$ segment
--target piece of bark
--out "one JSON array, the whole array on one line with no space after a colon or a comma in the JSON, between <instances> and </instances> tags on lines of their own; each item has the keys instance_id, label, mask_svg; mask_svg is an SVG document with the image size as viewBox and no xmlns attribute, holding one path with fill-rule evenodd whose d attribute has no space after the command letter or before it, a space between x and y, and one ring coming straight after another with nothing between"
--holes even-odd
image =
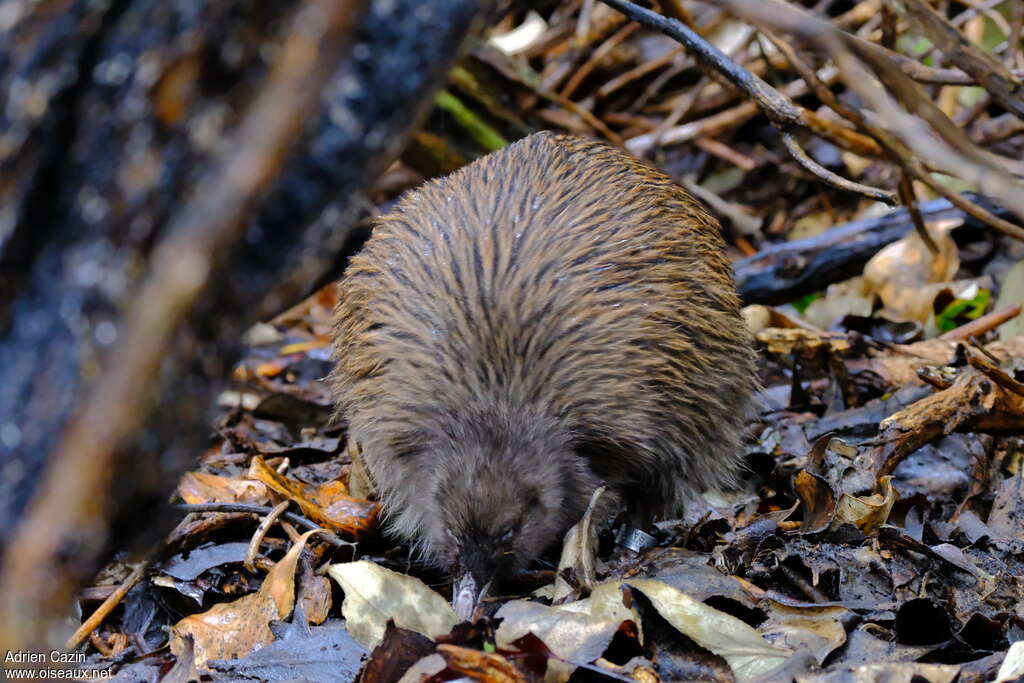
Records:
<instances>
[{"instance_id":1,"label":"piece of bark","mask_svg":"<svg viewBox=\"0 0 1024 683\"><path fill-rule=\"evenodd\" d=\"M766 247L756 255L734 262L734 269L737 286L744 304L778 304L787 303L808 294L822 291L829 285L860 274L868 260L885 246L901 238L914 229L910 215L906 209L898 209L878 218L857 221L835 227L819 235ZM924 221L934 221L966 217L946 199L938 199L918 205ZM997 215L1006 218L1010 213L977 196L967 194L968 198L980 204ZM967 216L963 227L980 227L981 223Z\"/></svg>"},{"instance_id":2,"label":"piece of bark","mask_svg":"<svg viewBox=\"0 0 1024 683\"><path fill-rule=\"evenodd\" d=\"M882 421L878 441L882 443L871 454L873 469L879 478L891 473L902 460L916 450L941 434L949 434L961 428L994 433L1012 433L1024 430L1024 396L1005 389L979 369L971 366L963 369L950 387L922 399Z\"/></svg>"}]
</instances>

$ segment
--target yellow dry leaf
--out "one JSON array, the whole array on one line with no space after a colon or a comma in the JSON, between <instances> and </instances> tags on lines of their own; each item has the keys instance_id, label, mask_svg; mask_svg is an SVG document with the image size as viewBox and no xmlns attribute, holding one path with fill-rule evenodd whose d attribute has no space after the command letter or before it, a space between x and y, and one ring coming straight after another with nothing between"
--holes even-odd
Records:
<instances>
[{"instance_id":1,"label":"yellow dry leaf","mask_svg":"<svg viewBox=\"0 0 1024 683\"><path fill-rule=\"evenodd\" d=\"M389 619L397 626L423 634L432 639L449 632L459 621L447 600L417 578L392 571L368 561L363 560L331 565L327 572L341 587L345 594L342 610L350 635L370 652L383 638Z\"/></svg>"},{"instance_id":2,"label":"yellow dry leaf","mask_svg":"<svg viewBox=\"0 0 1024 683\"><path fill-rule=\"evenodd\" d=\"M655 608L671 625L703 647L724 658L731 668L736 680L741 683L762 680L768 674L784 665L793 654L790 650L774 647L765 640L756 630L737 618L713 608L660 581L652 579L631 579L627 583L641 592L649 599Z\"/></svg>"}]
</instances>

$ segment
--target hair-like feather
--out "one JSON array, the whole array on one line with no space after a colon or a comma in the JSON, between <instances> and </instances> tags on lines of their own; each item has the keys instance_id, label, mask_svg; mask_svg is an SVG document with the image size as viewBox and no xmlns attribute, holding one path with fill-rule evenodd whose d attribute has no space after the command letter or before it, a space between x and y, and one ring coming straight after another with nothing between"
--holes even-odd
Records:
<instances>
[{"instance_id":1,"label":"hair-like feather","mask_svg":"<svg viewBox=\"0 0 1024 683\"><path fill-rule=\"evenodd\" d=\"M496 542L509 564L524 564L579 518L594 487L602 479L638 517L675 514L691 492L732 484L740 468L741 434L756 384L752 339L742 319L718 224L701 205L664 175L600 143L540 132L408 193L378 225L343 277L336 315L336 367L330 379L350 429L380 490L391 527L442 566L453 567L477 543L493 556ZM518 524L506 546L496 540Z\"/></svg>"}]
</instances>

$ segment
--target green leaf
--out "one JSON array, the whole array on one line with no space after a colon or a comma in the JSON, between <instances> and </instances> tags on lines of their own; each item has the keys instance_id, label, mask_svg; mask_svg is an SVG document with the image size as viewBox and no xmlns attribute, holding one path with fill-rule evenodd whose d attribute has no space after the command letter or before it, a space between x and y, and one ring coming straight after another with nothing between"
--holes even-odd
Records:
<instances>
[{"instance_id":1,"label":"green leaf","mask_svg":"<svg viewBox=\"0 0 1024 683\"><path fill-rule=\"evenodd\" d=\"M972 299L956 299L946 306L936 317L936 323L941 332L948 332L959 326L958 319L963 318L970 320L976 319L985 313L991 297L990 291L986 289L980 289Z\"/></svg>"},{"instance_id":2,"label":"green leaf","mask_svg":"<svg viewBox=\"0 0 1024 683\"><path fill-rule=\"evenodd\" d=\"M503 137L475 113L467 107L449 91L443 90L436 95L434 102L435 106L449 113L473 138L478 144L491 151L505 147L508 143Z\"/></svg>"},{"instance_id":3,"label":"green leaf","mask_svg":"<svg viewBox=\"0 0 1024 683\"><path fill-rule=\"evenodd\" d=\"M802 315L810 305L814 301L823 297L823 293L813 293L804 296L792 302L791 305Z\"/></svg>"}]
</instances>

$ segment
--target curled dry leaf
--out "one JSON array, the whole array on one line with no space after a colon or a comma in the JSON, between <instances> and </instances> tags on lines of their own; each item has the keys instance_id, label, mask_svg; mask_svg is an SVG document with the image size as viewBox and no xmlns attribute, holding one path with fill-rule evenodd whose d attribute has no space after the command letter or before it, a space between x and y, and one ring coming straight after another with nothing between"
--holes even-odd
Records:
<instances>
[{"instance_id":1,"label":"curled dry leaf","mask_svg":"<svg viewBox=\"0 0 1024 683\"><path fill-rule=\"evenodd\" d=\"M786 664L792 654L791 650L777 648L768 643L757 631L739 619L694 600L680 591L659 581L650 579L634 579L627 583L647 597L659 613L678 630L706 649L724 658L731 668L736 679L740 683L765 679L766 675Z\"/></svg>"},{"instance_id":2,"label":"curled dry leaf","mask_svg":"<svg viewBox=\"0 0 1024 683\"><path fill-rule=\"evenodd\" d=\"M204 473L190 472L184 475L179 482L178 493L187 504L196 504L214 502L265 504L269 501L269 491L264 483L247 479L237 479Z\"/></svg>"},{"instance_id":3,"label":"curled dry leaf","mask_svg":"<svg viewBox=\"0 0 1024 683\"><path fill-rule=\"evenodd\" d=\"M294 604L294 575L299 556L310 536L319 532L314 530L305 533L268 574L258 592L229 603L218 604L206 612L186 617L173 626L170 647L175 656L180 657L187 652L187 640L190 636L193 642L196 667L203 669L207 661L213 659L234 659L242 657L275 639L268 623L287 617Z\"/></svg>"},{"instance_id":4,"label":"curled dry leaf","mask_svg":"<svg viewBox=\"0 0 1024 683\"><path fill-rule=\"evenodd\" d=\"M595 569L594 565L597 542L597 534L593 524L594 512L602 495L607 489L602 486L595 490L589 502L588 508L582 518L566 533L555 581L552 600L552 604L559 604L574 596L578 597L580 589L588 589L595 581ZM578 587L573 587L564 577L565 572L572 572L577 581Z\"/></svg>"},{"instance_id":5,"label":"curled dry leaf","mask_svg":"<svg viewBox=\"0 0 1024 683\"><path fill-rule=\"evenodd\" d=\"M758 631L773 645L785 647L794 651L808 651L820 665L834 651L845 643L847 638L843 620L849 616L850 611L844 607L834 606L811 607L805 606L790 606L774 601L768 601L768 620L758 627Z\"/></svg>"},{"instance_id":6,"label":"curled dry leaf","mask_svg":"<svg viewBox=\"0 0 1024 683\"><path fill-rule=\"evenodd\" d=\"M483 652L475 649L448 644L438 645L437 651L444 659L449 669L466 676L473 680L484 681L488 683L527 683L527 678L510 662L500 654Z\"/></svg>"},{"instance_id":7,"label":"curled dry leaf","mask_svg":"<svg viewBox=\"0 0 1024 683\"><path fill-rule=\"evenodd\" d=\"M887 317L898 320L916 320L924 324L932 313L932 300L943 283L948 283L955 277L960 265L959 252L950 234L958 222L944 221L928 225L929 232L938 247L938 253L933 255L916 232L883 248L869 261L864 270L864 278L870 291L881 299Z\"/></svg>"},{"instance_id":8,"label":"curled dry leaf","mask_svg":"<svg viewBox=\"0 0 1024 683\"><path fill-rule=\"evenodd\" d=\"M503 649L515 649L515 642L529 633L535 634L560 661L549 661L549 680L563 681L568 679L577 665L588 664L600 658L625 620L631 620L638 624L640 619L623 606L620 611L608 605L615 600L611 591L605 590L598 599L598 603L592 602L591 598L559 607L549 607L535 602L515 601L505 603L495 616L503 620L495 634L496 645ZM606 585L616 594L621 606L621 595L619 584L612 582ZM593 608L598 614L590 613Z\"/></svg>"},{"instance_id":9,"label":"curled dry leaf","mask_svg":"<svg viewBox=\"0 0 1024 683\"><path fill-rule=\"evenodd\" d=\"M341 481L335 481L317 486L306 484L281 475L268 466L261 456L255 456L252 461L248 475L251 478L262 482L275 491L298 504L305 515L327 528L357 537L376 527L380 506L375 502L353 498L347 495L347 489Z\"/></svg>"},{"instance_id":10,"label":"curled dry leaf","mask_svg":"<svg viewBox=\"0 0 1024 683\"><path fill-rule=\"evenodd\" d=\"M832 522L832 528L836 528L844 523L851 523L866 535L873 534L887 521L892 508L895 503L899 498L899 494L892 485L892 476L886 476L879 479L880 492L867 497L858 497L845 493L841 494L836 506L834 518Z\"/></svg>"},{"instance_id":11,"label":"curled dry leaf","mask_svg":"<svg viewBox=\"0 0 1024 683\"><path fill-rule=\"evenodd\" d=\"M803 511L803 518L798 533L810 534L817 533L826 529L831 525L836 514L836 501L835 494L831 486L825 479L806 470L801 470L794 476L793 488L802 505Z\"/></svg>"},{"instance_id":12,"label":"curled dry leaf","mask_svg":"<svg viewBox=\"0 0 1024 683\"><path fill-rule=\"evenodd\" d=\"M447 601L417 578L394 572L368 561L357 561L332 565L328 570L329 575L339 584L345 593L342 611L350 634L368 650L372 650L384 635L388 619L393 620L396 626L423 634L431 638L449 633L459 620Z\"/></svg>"}]
</instances>

